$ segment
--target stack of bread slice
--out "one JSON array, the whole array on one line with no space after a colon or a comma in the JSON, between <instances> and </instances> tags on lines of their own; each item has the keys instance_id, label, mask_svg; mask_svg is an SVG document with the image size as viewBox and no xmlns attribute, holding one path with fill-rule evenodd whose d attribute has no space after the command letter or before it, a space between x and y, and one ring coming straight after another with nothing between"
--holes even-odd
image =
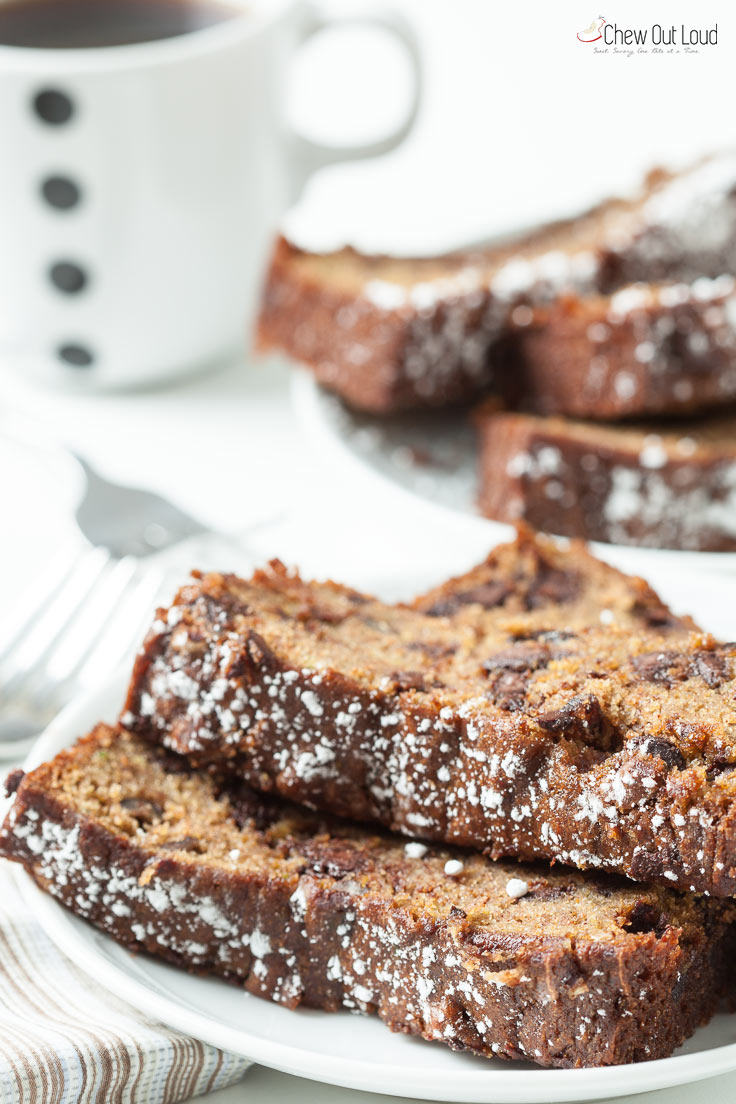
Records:
<instances>
[{"instance_id":1,"label":"stack of bread slice","mask_svg":"<svg viewBox=\"0 0 736 1104\"><path fill-rule=\"evenodd\" d=\"M711 427L711 416L736 401L736 153L721 153L679 173L653 172L635 199L607 201L588 213L494 245L430 258L403 259L364 255L348 248L329 254L306 253L283 239L277 242L265 288L257 340L262 350L279 349L312 368L318 380L357 409L377 414L470 402L491 393L496 401L481 410L481 507L500 520L520 520L567 535L625 543L710 550L736 549L736 443L727 429ZM599 422L608 422L600 449L595 442ZM680 524L673 518L672 499L684 516ZM595 425L587 432L576 423L582 419ZM621 421L638 423L633 434Z\"/></svg>"},{"instance_id":2,"label":"stack of bread slice","mask_svg":"<svg viewBox=\"0 0 736 1104\"><path fill-rule=\"evenodd\" d=\"M123 712L116 726L100 725L74 747L7 785L15 797L0 836L0 854L23 864L42 889L122 943L196 972L219 975L284 1006L375 1012L393 1029L488 1057L519 1058L558 1067L605 1065L665 1057L713 1013L732 988L736 907L736 646L720 644L685 617L675 616L643 580L621 575L574 544L569 550L524 532L476 568L405 605L389 605L336 583L308 583L276 561L250 579L196 574L157 616L137 658Z\"/></svg>"}]
</instances>

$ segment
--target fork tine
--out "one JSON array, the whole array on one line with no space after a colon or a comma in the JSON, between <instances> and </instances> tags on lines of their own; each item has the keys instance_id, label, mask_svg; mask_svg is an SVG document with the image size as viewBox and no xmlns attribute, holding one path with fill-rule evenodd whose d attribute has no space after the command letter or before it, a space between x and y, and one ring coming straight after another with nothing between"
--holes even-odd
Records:
<instances>
[{"instance_id":1,"label":"fork tine","mask_svg":"<svg viewBox=\"0 0 736 1104\"><path fill-rule=\"evenodd\" d=\"M79 675L80 685L91 685L110 672L139 645L151 622L164 579L163 570L149 568L135 581L136 589L104 630L93 653Z\"/></svg>"},{"instance_id":2,"label":"fork tine","mask_svg":"<svg viewBox=\"0 0 736 1104\"><path fill-rule=\"evenodd\" d=\"M98 640L132 582L137 570L137 561L131 556L115 562L111 561L99 577L94 587L79 608L77 615L67 628L64 637L46 659L46 667L49 677L60 682L70 678L80 670L95 647Z\"/></svg>"},{"instance_id":3,"label":"fork tine","mask_svg":"<svg viewBox=\"0 0 736 1104\"><path fill-rule=\"evenodd\" d=\"M3 616L3 624L0 630L0 664L18 646L23 638L35 625L38 619L56 598L79 562L80 551L90 546L76 533L73 538L65 542L55 554L50 562L30 586L24 588L12 606L7 616Z\"/></svg>"},{"instance_id":4,"label":"fork tine","mask_svg":"<svg viewBox=\"0 0 736 1104\"><path fill-rule=\"evenodd\" d=\"M63 588L47 612L38 619L33 629L22 637L14 647L10 677L0 687L0 694L6 702L22 693L34 671L40 670L76 616L79 608L88 598L110 561L109 553L105 549L95 548L88 551L79 562L69 581Z\"/></svg>"},{"instance_id":5,"label":"fork tine","mask_svg":"<svg viewBox=\"0 0 736 1104\"><path fill-rule=\"evenodd\" d=\"M132 557L117 562L99 582L70 629L45 665L42 678L37 681L33 693L33 707L42 712L47 712L70 697L81 681L80 677L93 655L97 655L101 641L117 618L117 611L132 604L134 595L139 591L138 564ZM67 655L67 642L71 647L71 656Z\"/></svg>"}]
</instances>

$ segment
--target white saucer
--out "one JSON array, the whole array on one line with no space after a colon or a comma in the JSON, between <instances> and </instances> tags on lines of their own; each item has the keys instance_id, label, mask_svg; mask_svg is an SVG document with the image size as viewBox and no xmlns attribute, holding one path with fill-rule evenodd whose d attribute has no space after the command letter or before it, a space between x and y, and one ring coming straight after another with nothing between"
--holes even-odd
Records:
<instances>
[{"instance_id":1,"label":"white saucer","mask_svg":"<svg viewBox=\"0 0 736 1104\"><path fill-rule=\"evenodd\" d=\"M384 495L391 491L405 500L436 529L450 526L467 534L468 541L484 540L488 546L510 538L512 527L479 516L475 504L477 489L477 451L475 437L466 411L415 412L382 419L352 411L333 395L319 386L309 372L296 367L292 373L292 402L314 446L331 465L349 466L357 479L370 483ZM655 581L658 569L736 572L736 553L712 553L644 548L593 542L591 549L621 569L649 576Z\"/></svg>"},{"instance_id":2,"label":"white saucer","mask_svg":"<svg viewBox=\"0 0 736 1104\"><path fill-rule=\"evenodd\" d=\"M700 1030L671 1058L628 1066L573 1070L545 1070L523 1063L506 1063L453 1053L442 1046L390 1033L377 1019L304 1010L289 1011L216 980L194 977L146 957L132 955L57 904L19 870L18 874L30 907L52 939L72 960L112 991L179 1030L279 1070L340 1086L430 1100L465 1102L548 1102L608 1099L692 1082L736 1070L736 1016L721 1015ZM26 767L34 766L72 743L101 719L111 720L119 713L127 676L123 673L93 694L73 703L52 723L33 750ZM671 573L667 597L681 609L689 609L706 628L722 631L736 605L736 580L723 575L715 589L703 578ZM409 573L396 578L394 585L408 597L414 589Z\"/></svg>"}]
</instances>

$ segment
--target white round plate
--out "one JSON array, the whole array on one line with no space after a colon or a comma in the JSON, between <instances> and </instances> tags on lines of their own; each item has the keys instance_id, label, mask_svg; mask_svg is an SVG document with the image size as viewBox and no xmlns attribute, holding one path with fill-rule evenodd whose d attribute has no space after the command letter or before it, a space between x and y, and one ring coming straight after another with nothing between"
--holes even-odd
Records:
<instances>
[{"instance_id":1,"label":"white round plate","mask_svg":"<svg viewBox=\"0 0 736 1104\"><path fill-rule=\"evenodd\" d=\"M195 977L143 956L133 955L64 909L19 871L19 876L30 907L54 942L79 966L112 991L171 1026L200 1039L285 1072L341 1086L420 1099L461 1102L548 1102L608 1099L689 1083L736 1070L736 1016L719 1015L670 1058L628 1066L572 1070L544 1070L526 1063L507 1063L454 1053L441 1046L390 1033L376 1018L303 1010L290 1011L217 980ZM107 685L66 708L39 739L26 765L27 770L69 746L101 719L113 720L120 708L128 675L123 671ZM690 610L703 626L723 636L736 605L736 580L723 575L715 588L707 578L681 572L668 577L666 597L680 610ZM407 597L415 590L409 564L396 572L395 588Z\"/></svg>"},{"instance_id":2,"label":"white round plate","mask_svg":"<svg viewBox=\"0 0 736 1104\"><path fill-rule=\"evenodd\" d=\"M512 527L482 517L476 510L477 458L476 441L465 410L417 412L381 418L352 411L335 396L319 386L310 373L297 367L292 373L292 400L297 413L313 444L331 464L349 465L358 478L372 480L384 494L389 487L410 500L436 528L450 525L465 532L470 540L484 538L489 546L510 537ZM625 570L652 575L660 568L680 570L690 567L736 573L736 553L705 553L594 543L590 546L599 555Z\"/></svg>"}]
</instances>

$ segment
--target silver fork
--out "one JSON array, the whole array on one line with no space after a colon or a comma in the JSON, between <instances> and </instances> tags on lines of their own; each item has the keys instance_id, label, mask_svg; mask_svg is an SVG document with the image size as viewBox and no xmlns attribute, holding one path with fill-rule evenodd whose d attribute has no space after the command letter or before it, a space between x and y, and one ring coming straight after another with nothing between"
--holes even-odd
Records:
<instances>
[{"instance_id":1,"label":"silver fork","mask_svg":"<svg viewBox=\"0 0 736 1104\"><path fill-rule=\"evenodd\" d=\"M165 567L150 560L152 556L188 538L212 531L164 498L147 490L115 484L101 477L84 459L73 454L85 473L86 487L75 516L79 532L56 552L47 570L18 601L0 628L0 756L17 757L24 747L77 689L112 671L142 632L165 578Z\"/></svg>"}]
</instances>

